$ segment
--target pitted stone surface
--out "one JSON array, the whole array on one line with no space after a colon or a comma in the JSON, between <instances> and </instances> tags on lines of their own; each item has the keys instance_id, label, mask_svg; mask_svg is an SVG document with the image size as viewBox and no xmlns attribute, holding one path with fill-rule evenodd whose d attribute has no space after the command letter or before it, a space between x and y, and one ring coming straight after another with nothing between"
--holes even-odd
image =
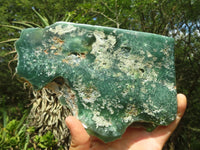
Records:
<instances>
[{"instance_id":1,"label":"pitted stone surface","mask_svg":"<svg viewBox=\"0 0 200 150\"><path fill-rule=\"evenodd\" d=\"M167 125L175 119L177 110L177 106L175 84L174 58L173 53L174 40L171 38L153 34L120 29L63 22L59 22L43 29L37 28L24 29L20 38L15 44L18 55L18 60L17 73L22 77L29 81L36 89L40 89L56 78L61 76L64 80L66 89L61 91L62 95L59 98L62 104L66 104L70 107L74 114L84 125L89 133L94 135L106 142L113 141L121 136L129 125L139 123L150 129L154 128L159 125Z\"/></svg>"}]
</instances>

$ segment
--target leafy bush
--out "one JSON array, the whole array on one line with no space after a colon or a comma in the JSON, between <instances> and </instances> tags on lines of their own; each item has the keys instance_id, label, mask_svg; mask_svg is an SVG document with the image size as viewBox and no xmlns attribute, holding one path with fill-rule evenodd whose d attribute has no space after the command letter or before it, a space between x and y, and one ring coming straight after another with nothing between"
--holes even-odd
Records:
<instances>
[{"instance_id":1,"label":"leafy bush","mask_svg":"<svg viewBox=\"0 0 200 150\"><path fill-rule=\"evenodd\" d=\"M45 134L40 136L38 135L34 135L35 129L34 131L34 127L27 128L25 122L24 124L25 116L20 120L16 120L14 119L8 122L8 124L3 128L2 126L0 129L0 149L3 150L13 149L16 150L26 150L43 149L47 149L51 150L56 149L62 149L62 147L57 147L57 141L54 137L52 133L49 131ZM32 138L33 140L30 139Z\"/></svg>"},{"instance_id":2,"label":"leafy bush","mask_svg":"<svg viewBox=\"0 0 200 150\"><path fill-rule=\"evenodd\" d=\"M1 149L5 150L13 148L14 149L24 149L24 146L26 142L26 129L25 125L21 124L21 122L25 119L18 121L14 119L10 121L9 121L7 125L3 128L1 128L0 133L0 145Z\"/></svg>"},{"instance_id":3,"label":"leafy bush","mask_svg":"<svg viewBox=\"0 0 200 150\"><path fill-rule=\"evenodd\" d=\"M43 148L51 148L56 147L57 143L57 140L55 140L53 135L49 130L47 133L42 136L37 135L34 137L34 141L38 147Z\"/></svg>"}]
</instances>

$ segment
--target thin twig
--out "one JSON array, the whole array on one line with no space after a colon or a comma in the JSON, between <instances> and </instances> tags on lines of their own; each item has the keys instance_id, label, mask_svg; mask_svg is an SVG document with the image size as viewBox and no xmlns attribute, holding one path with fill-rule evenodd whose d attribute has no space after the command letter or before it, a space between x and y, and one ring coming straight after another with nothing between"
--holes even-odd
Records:
<instances>
[{"instance_id":1,"label":"thin twig","mask_svg":"<svg viewBox=\"0 0 200 150\"><path fill-rule=\"evenodd\" d=\"M17 55L18 57L17 53L14 58L8 62L8 67L12 75L12 68L10 66L11 63L18 60Z\"/></svg>"},{"instance_id":2,"label":"thin twig","mask_svg":"<svg viewBox=\"0 0 200 150\"><path fill-rule=\"evenodd\" d=\"M103 16L109 20L115 23L118 23L116 21L104 14L104 13L93 10L91 10L91 12L99 14Z\"/></svg>"},{"instance_id":3,"label":"thin twig","mask_svg":"<svg viewBox=\"0 0 200 150\"><path fill-rule=\"evenodd\" d=\"M196 132L200 132L200 129L191 127L186 127L189 129Z\"/></svg>"},{"instance_id":4,"label":"thin twig","mask_svg":"<svg viewBox=\"0 0 200 150\"><path fill-rule=\"evenodd\" d=\"M106 18L112 22L116 24L117 28L119 28L120 24L115 20L111 18L104 14L104 13L93 10L91 10L91 12L102 15L102 16Z\"/></svg>"},{"instance_id":5,"label":"thin twig","mask_svg":"<svg viewBox=\"0 0 200 150\"><path fill-rule=\"evenodd\" d=\"M112 11L113 10L109 8L107 4L102 1L101 2L111 13L116 14Z\"/></svg>"},{"instance_id":6,"label":"thin twig","mask_svg":"<svg viewBox=\"0 0 200 150\"><path fill-rule=\"evenodd\" d=\"M15 50L11 51L5 54L5 56L15 53L18 53L16 52L18 51Z\"/></svg>"}]
</instances>

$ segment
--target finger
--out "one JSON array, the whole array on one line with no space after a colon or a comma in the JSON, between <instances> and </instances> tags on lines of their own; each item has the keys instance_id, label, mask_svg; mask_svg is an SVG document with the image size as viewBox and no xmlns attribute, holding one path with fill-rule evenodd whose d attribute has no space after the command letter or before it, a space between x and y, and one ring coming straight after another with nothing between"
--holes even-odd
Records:
<instances>
[{"instance_id":1,"label":"finger","mask_svg":"<svg viewBox=\"0 0 200 150\"><path fill-rule=\"evenodd\" d=\"M184 114L185 110L186 110L187 102L186 96L182 94L178 94L177 97L177 101L178 105L177 112L176 120L171 123L168 127L168 130L172 132L175 130Z\"/></svg>"},{"instance_id":2,"label":"finger","mask_svg":"<svg viewBox=\"0 0 200 150\"><path fill-rule=\"evenodd\" d=\"M177 96L178 104L178 110L177 117L180 117L178 119L180 120L184 114L185 111L187 106L187 100L186 96L182 94L178 94Z\"/></svg>"},{"instance_id":3,"label":"finger","mask_svg":"<svg viewBox=\"0 0 200 150\"><path fill-rule=\"evenodd\" d=\"M177 111L177 115L175 121L173 121L170 125L166 126L160 126L153 131L153 134L158 137L161 142L166 142L171 135L178 125L181 119L184 114L185 110L186 110L187 102L186 96L182 94L178 94L177 97L177 105L178 103Z\"/></svg>"},{"instance_id":4,"label":"finger","mask_svg":"<svg viewBox=\"0 0 200 150\"><path fill-rule=\"evenodd\" d=\"M88 150L90 145L90 137L84 128L81 122L74 117L70 116L68 117L67 117L65 121L66 121L66 125L67 125L70 131L71 135L71 143L70 150Z\"/></svg>"}]
</instances>

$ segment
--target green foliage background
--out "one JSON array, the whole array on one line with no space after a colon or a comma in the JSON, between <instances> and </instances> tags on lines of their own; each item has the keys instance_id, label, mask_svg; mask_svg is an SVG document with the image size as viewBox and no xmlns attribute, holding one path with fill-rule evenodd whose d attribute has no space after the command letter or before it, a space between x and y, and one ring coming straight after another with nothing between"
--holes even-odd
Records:
<instances>
[{"instance_id":1,"label":"green foliage background","mask_svg":"<svg viewBox=\"0 0 200 150\"><path fill-rule=\"evenodd\" d=\"M23 128L24 120L20 120L22 116L26 116L27 110L29 110L28 104L30 104L31 95L28 89L23 89L23 83L17 75L14 75L15 71L16 63L14 59L16 54L12 53L14 49L13 42L1 42L6 40L18 38L21 30L8 27L4 25L12 25L21 29L29 26L42 27L57 21L69 21L71 22L107 26L153 33L174 37L175 39L175 58L176 70L177 88L178 92L184 93L188 99L188 107L184 116L179 126L169 140L164 149L189 150L199 150L200 148L200 92L200 5L200 0L75 0L6 0L0 0L0 87L0 118L0 125L1 129L0 144L0 150L5 135L8 141L7 149L12 147L18 149L35 147L26 145L27 135L18 134L19 130L15 130L18 124L20 129ZM45 141L44 139L52 140L51 144L39 148L53 148L57 141L47 132L47 136L42 138L35 136L37 142ZM43 22L41 19L34 10L43 16ZM25 131L31 129L23 129Z\"/></svg>"}]
</instances>

